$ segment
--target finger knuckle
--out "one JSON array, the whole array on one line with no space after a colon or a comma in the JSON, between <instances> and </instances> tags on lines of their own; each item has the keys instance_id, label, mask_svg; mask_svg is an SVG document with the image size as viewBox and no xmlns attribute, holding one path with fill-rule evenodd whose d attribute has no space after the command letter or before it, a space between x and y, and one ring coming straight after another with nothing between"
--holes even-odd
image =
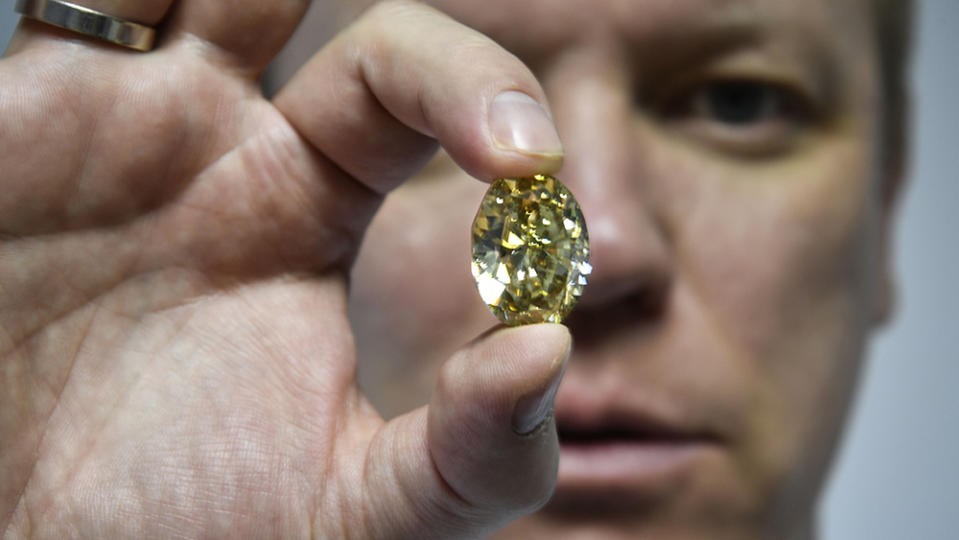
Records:
<instances>
[{"instance_id":1,"label":"finger knuckle","mask_svg":"<svg viewBox=\"0 0 959 540\"><path fill-rule=\"evenodd\" d=\"M410 0L384 0L375 4L367 10L364 16L366 23L379 27L393 28L398 24L402 24L420 20L426 16L437 16L439 13L421 3Z\"/></svg>"}]
</instances>

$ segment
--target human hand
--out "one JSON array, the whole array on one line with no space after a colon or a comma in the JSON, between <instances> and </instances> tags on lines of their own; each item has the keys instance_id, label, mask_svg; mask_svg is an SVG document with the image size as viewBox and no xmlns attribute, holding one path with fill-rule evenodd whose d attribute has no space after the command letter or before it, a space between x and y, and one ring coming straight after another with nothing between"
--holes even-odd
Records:
<instances>
[{"instance_id":1,"label":"human hand","mask_svg":"<svg viewBox=\"0 0 959 540\"><path fill-rule=\"evenodd\" d=\"M466 346L446 363L429 406L385 423L356 389L354 346L346 315L347 275L364 229L385 193L415 172L441 144L462 167L477 178L550 172L559 167L562 153L551 126L536 106L515 101L489 116L494 96L515 89L545 102L539 84L520 62L490 41L428 8L410 3L380 4L325 48L270 102L259 93L257 78L303 16L308 2L87 0L84 5L147 24L163 24L158 49L143 55L95 42L34 21L24 20L0 68L0 516L4 537L297 537L442 538L481 536L542 505L552 490L557 459L556 429L547 413L570 341L563 326L543 325L494 331Z\"/></svg>"}]
</instances>

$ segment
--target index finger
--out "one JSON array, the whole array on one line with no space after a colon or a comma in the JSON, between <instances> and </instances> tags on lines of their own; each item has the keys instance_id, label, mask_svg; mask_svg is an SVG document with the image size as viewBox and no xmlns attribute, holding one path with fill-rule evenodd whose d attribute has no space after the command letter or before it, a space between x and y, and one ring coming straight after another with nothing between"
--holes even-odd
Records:
<instances>
[{"instance_id":1,"label":"index finger","mask_svg":"<svg viewBox=\"0 0 959 540\"><path fill-rule=\"evenodd\" d=\"M273 101L287 118L315 147L353 177L382 194L409 176L432 154L433 136L447 150L453 159L472 176L486 181L501 176L519 176L555 172L562 164L563 150L546 103L546 96L533 74L521 61L488 38L421 4L400 1L379 4L310 60L279 93Z\"/></svg>"}]
</instances>

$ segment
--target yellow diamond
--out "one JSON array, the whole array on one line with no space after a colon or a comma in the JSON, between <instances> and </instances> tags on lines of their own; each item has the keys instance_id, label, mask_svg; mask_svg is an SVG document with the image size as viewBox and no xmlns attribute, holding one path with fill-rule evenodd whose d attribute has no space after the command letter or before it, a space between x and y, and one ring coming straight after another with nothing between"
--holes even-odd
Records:
<instances>
[{"instance_id":1,"label":"yellow diamond","mask_svg":"<svg viewBox=\"0 0 959 540\"><path fill-rule=\"evenodd\" d=\"M588 237L585 222L579 206L567 188L555 178L543 174L528 178L505 178L494 181L485 195L472 227L472 271L480 295L495 316L508 326L544 322L561 322L578 300L586 283L586 276L590 273Z\"/></svg>"}]
</instances>

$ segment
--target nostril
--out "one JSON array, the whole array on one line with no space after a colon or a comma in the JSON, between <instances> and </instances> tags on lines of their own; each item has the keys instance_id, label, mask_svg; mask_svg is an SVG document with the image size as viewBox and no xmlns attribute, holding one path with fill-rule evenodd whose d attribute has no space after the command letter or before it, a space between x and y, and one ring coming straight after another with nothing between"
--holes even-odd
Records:
<instances>
[{"instance_id":1,"label":"nostril","mask_svg":"<svg viewBox=\"0 0 959 540\"><path fill-rule=\"evenodd\" d=\"M669 284L669 280L661 275L658 282L649 281L632 295L626 299L626 303L633 305L635 310L646 318L660 315L665 310L666 300L668 296Z\"/></svg>"},{"instance_id":2,"label":"nostril","mask_svg":"<svg viewBox=\"0 0 959 540\"><path fill-rule=\"evenodd\" d=\"M586 309L595 309L623 303L625 298L633 305L632 309L639 307L646 312L663 305L664 296L668 290L674 269L672 256L662 233L649 214L632 208L630 214L624 214L621 208L611 208L602 216L591 221L584 208L590 239L590 262L593 268L589 281L579 304Z\"/></svg>"},{"instance_id":3,"label":"nostril","mask_svg":"<svg viewBox=\"0 0 959 540\"><path fill-rule=\"evenodd\" d=\"M625 309L631 312L638 312L651 314L662 310L665 305L670 287L671 278L668 273L653 270L635 272L629 275L615 275L605 274L595 271L580 301L580 307L576 311L605 310L611 308ZM599 279L595 278L599 273Z\"/></svg>"},{"instance_id":4,"label":"nostril","mask_svg":"<svg viewBox=\"0 0 959 540\"><path fill-rule=\"evenodd\" d=\"M669 308L671 282L665 274L621 282L619 288L587 288L579 304L566 319L565 324L570 328L578 347L588 347L592 343L598 343L612 335L622 332L635 332L637 328L650 327L662 321Z\"/></svg>"}]
</instances>

